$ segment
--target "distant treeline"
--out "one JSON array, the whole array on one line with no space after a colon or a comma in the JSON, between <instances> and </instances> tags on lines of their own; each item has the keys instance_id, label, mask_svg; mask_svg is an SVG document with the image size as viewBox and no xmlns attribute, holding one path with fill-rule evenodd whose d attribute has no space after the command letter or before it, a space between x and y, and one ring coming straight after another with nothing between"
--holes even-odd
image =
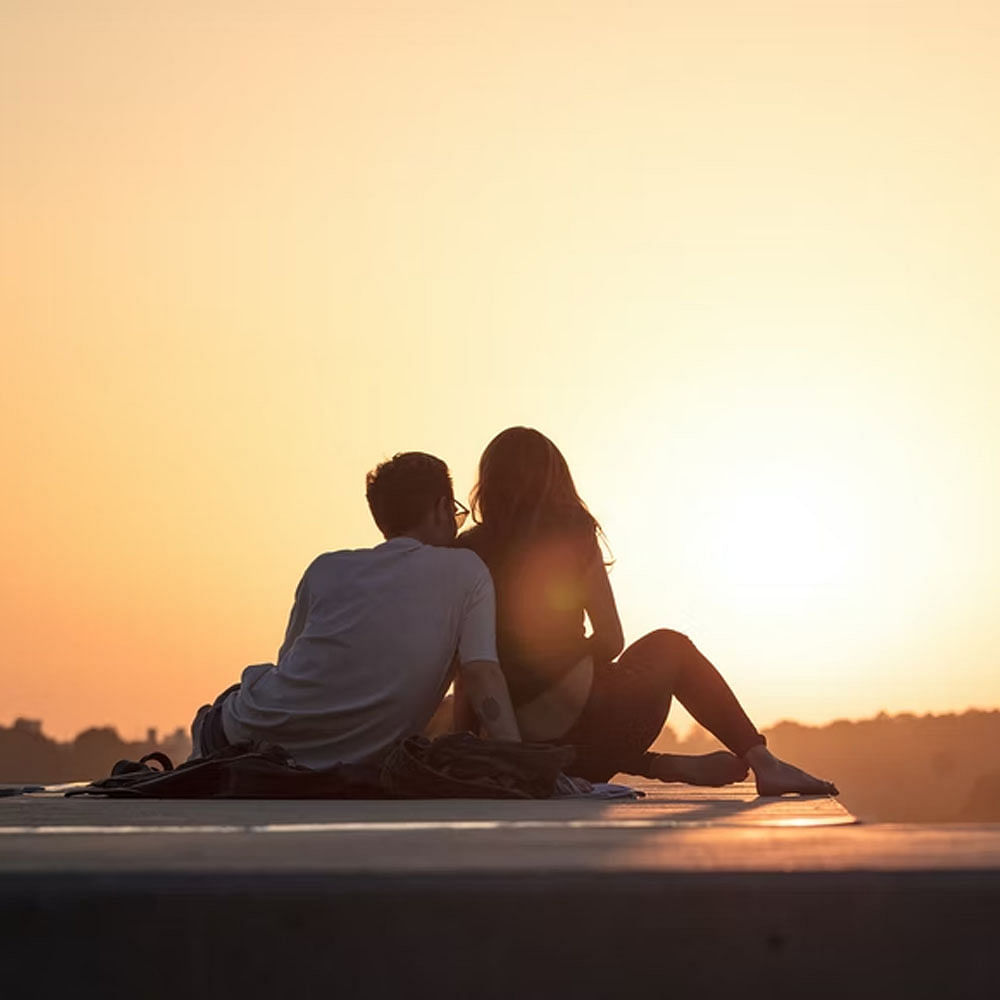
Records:
<instances>
[{"instance_id":1,"label":"distant treeline","mask_svg":"<svg viewBox=\"0 0 1000 1000\"><path fill-rule=\"evenodd\" d=\"M889 715L882 713L871 719L852 721L841 720L817 727L784 721L765 732L769 746L775 754L838 784L843 804L858 818L872 822L1000 822L1000 710L971 710L958 714L916 716L911 714ZM681 742L667 726L656 743L656 750L681 753L701 753L719 746L704 730L695 729Z\"/></svg>"},{"instance_id":2,"label":"distant treeline","mask_svg":"<svg viewBox=\"0 0 1000 1000\"><path fill-rule=\"evenodd\" d=\"M161 739L154 730L148 730L146 739L132 742L124 741L113 727L95 727L84 730L70 742L59 742L45 735L40 721L20 718L10 727L0 727L0 782L52 784L81 780L90 780L107 775L115 762L122 759L136 760L153 749L168 753L175 765L190 756L190 739L185 730L179 728Z\"/></svg>"},{"instance_id":3,"label":"distant treeline","mask_svg":"<svg viewBox=\"0 0 1000 1000\"><path fill-rule=\"evenodd\" d=\"M889 822L1000 822L1000 710L971 710L961 714L915 716L911 714L886 715L859 721L839 721L817 727L785 721L766 731L769 746L778 755L838 784L843 804L861 820ZM40 721L19 719L10 727L0 727L0 782L50 784L105 776L117 759L136 759L153 749L163 750L177 763L190 755L188 732L180 728L162 739L151 729L143 741L125 742L113 727L88 728L70 742L60 743L43 734ZM664 752L703 753L719 747L706 731L695 728L681 741L667 725L653 748Z\"/></svg>"}]
</instances>

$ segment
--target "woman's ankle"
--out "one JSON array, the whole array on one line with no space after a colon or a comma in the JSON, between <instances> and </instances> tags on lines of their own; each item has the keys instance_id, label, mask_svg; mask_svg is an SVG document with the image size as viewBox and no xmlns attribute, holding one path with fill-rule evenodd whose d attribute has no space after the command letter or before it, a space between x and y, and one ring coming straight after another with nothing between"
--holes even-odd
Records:
<instances>
[{"instance_id":1,"label":"woman's ankle","mask_svg":"<svg viewBox=\"0 0 1000 1000\"><path fill-rule=\"evenodd\" d=\"M766 767L776 762L776 759L767 747L765 743L759 743L751 747L743 754L743 758L750 767L756 772L758 768Z\"/></svg>"}]
</instances>

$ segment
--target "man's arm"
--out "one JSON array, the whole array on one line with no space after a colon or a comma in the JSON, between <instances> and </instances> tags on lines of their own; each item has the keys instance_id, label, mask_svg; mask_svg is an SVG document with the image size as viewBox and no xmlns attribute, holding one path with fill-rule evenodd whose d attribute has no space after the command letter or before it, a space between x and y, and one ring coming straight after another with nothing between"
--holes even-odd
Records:
<instances>
[{"instance_id":1,"label":"man's arm","mask_svg":"<svg viewBox=\"0 0 1000 1000\"><path fill-rule=\"evenodd\" d=\"M453 731L459 732L468 731L478 734L479 728L477 717L471 707L460 670L456 670L454 682L453 720Z\"/></svg>"},{"instance_id":2,"label":"man's arm","mask_svg":"<svg viewBox=\"0 0 1000 1000\"><path fill-rule=\"evenodd\" d=\"M488 570L478 557L461 553L468 572L473 574L464 604L458 642L459 669L458 674L459 684L472 710L481 722L485 735L490 738L520 742L520 734L505 678L497 661L495 630L495 601L493 584ZM473 565L468 565L467 558L472 558Z\"/></svg>"},{"instance_id":3,"label":"man's arm","mask_svg":"<svg viewBox=\"0 0 1000 1000\"><path fill-rule=\"evenodd\" d=\"M521 736L505 679L498 663L486 660L477 660L461 665L460 672L464 694L473 710L481 722L486 736L492 739L520 742Z\"/></svg>"}]
</instances>

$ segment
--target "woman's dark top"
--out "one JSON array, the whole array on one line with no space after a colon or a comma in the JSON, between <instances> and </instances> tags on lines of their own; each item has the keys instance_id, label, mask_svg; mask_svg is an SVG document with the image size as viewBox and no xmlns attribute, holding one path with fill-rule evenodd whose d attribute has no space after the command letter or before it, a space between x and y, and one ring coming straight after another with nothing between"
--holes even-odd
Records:
<instances>
[{"instance_id":1,"label":"woman's dark top","mask_svg":"<svg viewBox=\"0 0 1000 1000\"><path fill-rule=\"evenodd\" d=\"M477 525L457 538L455 544L473 550L485 563L493 576L497 603L497 643L500 662L515 707L526 703L562 678L588 652L584 619L587 572L602 556L591 524L574 527L560 526L518 538L501 537L484 525Z\"/></svg>"}]
</instances>

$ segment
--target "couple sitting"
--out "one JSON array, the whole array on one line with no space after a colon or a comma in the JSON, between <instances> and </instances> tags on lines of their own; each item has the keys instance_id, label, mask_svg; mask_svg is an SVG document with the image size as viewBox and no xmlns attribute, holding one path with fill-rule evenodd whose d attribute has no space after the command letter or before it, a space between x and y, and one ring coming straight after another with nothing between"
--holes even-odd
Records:
<instances>
[{"instance_id":1,"label":"couple sitting","mask_svg":"<svg viewBox=\"0 0 1000 1000\"><path fill-rule=\"evenodd\" d=\"M836 787L774 757L719 673L686 636L671 630L655 630L623 650L622 629L599 545L600 527L578 495L565 459L552 442L536 431L515 426L499 434L484 451L472 500L476 526L456 537L469 511L455 501L449 470L441 460L422 453L399 454L367 475L367 500L385 542L373 548L322 554L308 567L298 587L278 663L248 666L238 683L198 711L192 729L196 757L244 740L281 744L298 763L314 768L377 759L399 740L424 729L445 704L453 707L452 728L475 730L492 739L572 745L578 750L571 772L592 781L607 781L618 772L701 785L721 785L743 779L752 769L759 794L836 794ZM652 753L648 749L663 727L673 696L730 750L699 756ZM446 704L445 693L454 679L456 696ZM585 636L584 615L591 621L592 634Z\"/></svg>"}]
</instances>

